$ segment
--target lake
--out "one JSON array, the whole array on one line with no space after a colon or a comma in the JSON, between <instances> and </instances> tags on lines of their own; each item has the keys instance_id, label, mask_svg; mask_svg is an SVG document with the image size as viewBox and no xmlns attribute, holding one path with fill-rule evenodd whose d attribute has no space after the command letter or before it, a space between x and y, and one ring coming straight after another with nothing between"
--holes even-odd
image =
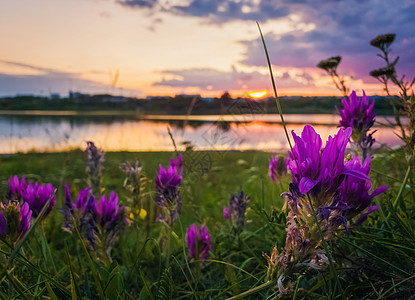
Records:
<instances>
[{"instance_id":1,"label":"lake","mask_svg":"<svg viewBox=\"0 0 415 300\"><path fill-rule=\"evenodd\" d=\"M257 150L275 152L287 151L288 146L279 115L250 115L168 116L164 115L150 116L143 116L139 119L123 116L93 115L89 116L85 115L79 116L70 113L58 116L41 114L20 113L19 115L14 114L0 115L0 154L34 151L41 152L53 152L69 150L77 148L85 148L86 141L91 140L106 151L173 151L174 147L168 132L169 127L178 149L184 149L183 142L190 142L198 150ZM325 142L329 135L336 133L339 116L335 115L285 115L288 130L301 133L304 124L312 124ZM375 127L378 131L374 134L377 148L383 143L390 147L396 147L402 144L398 137L394 134L395 129L384 127L381 123L386 123L393 118L378 117Z\"/></svg>"}]
</instances>

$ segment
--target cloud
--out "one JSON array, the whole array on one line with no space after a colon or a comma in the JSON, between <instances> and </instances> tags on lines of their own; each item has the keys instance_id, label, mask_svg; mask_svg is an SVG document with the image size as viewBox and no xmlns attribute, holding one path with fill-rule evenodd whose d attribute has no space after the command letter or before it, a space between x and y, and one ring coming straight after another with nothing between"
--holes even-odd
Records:
<instances>
[{"instance_id":1,"label":"cloud","mask_svg":"<svg viewBox=\"0 0 415 300\"><path fill-rule=\"evenodd\" d=\"M124 6L129 7L136 8L134 7L143 8L152 8L156 6L157 6L158 2L157 0L117 0L118 3Z\"/></svg>"},{"instance_id":2,"label":"cloud","mask_svg":"<svg viewBox=\"0 0 415 300\"><path fill-rule=\"evenodd\" d=\"M175 12L186 15L202 17L208 17L213 21L218 23L236 20L241 20L262 21L270 19L274 19L288 16L290 14L289 1L261 0L258 1L246 0L235 1L231 0L193 0L186 5L179 5L174 7Z\"/></svg>"},{"instance_id":3,"label":"cloud","mask_svg":"<svg viewBox=\"0 0 415 300\"><path fill-rule=\"evenodd\" d=\"M0 97L9 96L13 96L17 94L29 94L49 96L50 93L58 93L65 97L70 90L86 93L119 93L121 90L113 88L109 85L81 78L82 75L87 74L96 74L101 72L95 70L82 73L81 72L75 73L64 72L53 69L33 65L19 62L0 60L0 63L29 70L37 71L39 74L12 74L0 73ZM138 91L127 91L137 95L142 94Z\"/></svg>"},{"instance_id":4,"label":"cloud","mask_svg":"<svg viewBox=\"0 0 415 300\"><path fill-rule=\"evenodd\" d=\"M369 41L379 34L392 32L397 34L397 39L393 46L393 54L402 56L398 65L398 72L411 76L415 76L415 30L415 2L411 0L400 0L398 5L395 1L384 0L243 0L116 0L125 7L150 9L153 13L162 12L180 16L197 17L211 24L221 24L233 21L262 22L273 21L283 19L290 23L292 31L284 35L279 35L271 31L267 32L266 39L272 62L276 65L281 66L306 68L315 67L320 60L340 54L343 58L339 71L356 78L361 78L368 82L375 82L368 76L369 71L384 66L382 61L376 56L377 50L369 45ZM267 63L264 58L262 46L258 39L242 41L244 58L241 62L248 66L263 66ZM311 28L302 28L300 24L312 24Z\"/></svg>"},{"instance_id":5,"label":"cloud","mask_svg":"<svg viewBox=\"0 0 415 300\"><path fill-rule=\"evenodd\" d=\"M284 0L277 1L273 0L186 0L116 0L116 2L125 7L132 8L138 8L151 10L154 12L166 12L177 15L197 17L210 18L213 23L221 23L234 20L242 20L263 21L287 16L290 12L290 0Z\"/></svg>"},{"instance_id":6,"label":"cloud","mask_svg":"<svg viewBox=\"0 0 415 300\"><path fill-rule=\"evenodd\" d=\"M182 88L191 87L196 87L202 90L213 90L217 91L232 90L256 90L268 88L270 83L269 75L260 73L256 71L250 72L241 72L234 67L229 71L223 71L207 68L197 68L178 70L165 70L162 72L165 76L174 77L170 79L164 79L153 84L156 86L165 86ZM309 74L303 72L293 75L286 72L280 76L276 76L278 83L288 88L311 86L315 85L313 79Z\"/></svg>"},{"instance_id":7,"label":"cloud","mask_svg":"<svg viewBox=\"0 0 415 300\"><path fill-rule=\"evenodd\" d=\"M392 32L398 34L393 47L392 56L400 55L401 59L398 65L398 71L411 76L415 76L415 33L413 29L415 25L415 3L403 0L399 6L390 1L369 0L361 1L353 0L351 1L335 1L324 3L316 9L311 8L307 13L301 10L297 11L301 14L303 22L312 22L315 26L315 30L305 31L294 31L284 35L279 35L269 32L265 37L270 54L272 63L279 66L296 67L314 67L322 59L338 55L342 56L343 60L339 68L340 72L370 82L375 81L367 74L372 70L384 66L384 63L375 55L380 51L370 46L369 41L379 34ZM258 39L240 42L245 47L244 58L241 63L250 66L265 66L266 62L264 58L262 45Z\"/></svg>"}]
</instances>

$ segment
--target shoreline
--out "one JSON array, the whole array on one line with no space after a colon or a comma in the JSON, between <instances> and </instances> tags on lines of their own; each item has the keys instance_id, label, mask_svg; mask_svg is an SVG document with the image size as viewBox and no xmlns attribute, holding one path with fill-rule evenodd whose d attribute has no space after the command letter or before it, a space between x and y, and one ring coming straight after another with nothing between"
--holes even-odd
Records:
<instances>
[{"instance_id":1,"label":"shoreline","mask_svg":"<svg viewBox=\"0 0 415 300\"><path fill-rule=\"evenodd\" d=\"M58 110L0 110L0 116L22 116L35 117L37 116L56 117L131 117L135 120L162 121L184 121L207 122L228 122L239 123L256 122L282 124L279 114L223 114L225 115L210 114L198 115L200 114L183 115L161 114L142 114L132 111L108 111L104 110L92 111ZM305 113L292 114L286 113L284 118L286 124L298 125L307 123L313 125L320 125L331 126L338 125L339 115L323 113L319 114ZM378 124L392 122L394 121L394 116L378 116ZM405 118L402 118L403 123L405 123Z\"/></svg>"}]
</instances>

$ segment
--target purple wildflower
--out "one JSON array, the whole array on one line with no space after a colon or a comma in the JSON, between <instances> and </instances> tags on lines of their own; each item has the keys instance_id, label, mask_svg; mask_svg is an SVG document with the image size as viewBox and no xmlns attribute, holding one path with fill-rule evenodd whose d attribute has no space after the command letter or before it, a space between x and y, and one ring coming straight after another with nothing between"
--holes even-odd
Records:
<instances>
[{"instance_id":1,"label":"purple wildflower","mask_svg":"<svg viewBox=\"0 0 415 300\"><path fill-rule=\"evenodd\" d=\"M224 207L223 210L223 217L228 220L230 219L230 215L229 210L227 207Z\"/></svg>"},{"instance_id":2,"label":"purple wildflower","mask_svg":"<svg viewBox=\"0 0 415 300\"><path fill-rule=\"evenodd\" d=\"M245 215L247 207L250 197L241 190L236 194L232 194L230 201L228 206L224 208L224 215L225 219L229 219L238 233L242 232L245 222Z\"/></svg>"},{"instance_id":3,"label":"purple wildflower","mask_svg":"<svg viewBox=\"0 0 415 300\"><path fill-rule=\"evenodd\" d=\"M182 166L182 154L178 154L180 155L175 159L171 159L170 162L170 164L178 168L181 168Z\"/></svg>"},{"instance_id":4,"label":"purple wildflower","mask_svg":"<svg viewBox=\"0 0 415 300\"><path fill-rule=\"evenodd\" d=\"M103 239L100 235L105 235L105 246L107 249L111 249L118 236L119 232L126 224L126 222L124 206L119 206L118 199L118 195L112 191L108 199L105 195L101 196L98 206L95 196L90 197L86 209L86 214L88 214L92 217L89 220L90 229L94 229L95 232L102 241ZM92 240L92 232L88 231L87 234L88 240Z\"/></svg>"},{"instance_id":5,"label":"purple wildflower","mask_svg":"<svg viewBox=\"0 0 415 300\"><path fill-rule=\"evenodd\" d=\"M39 184L37 183L29 183L25 190L21 191L21 194L23 201L29 204L30 208L33 212L33 216L36 217L39 215L45 205L50 198L51 200L48 207L45 212L44 216L47 216L51 211L56 202L55 195L55 190L51 184L43 185Z\"/></svg>"},{"instance_id":6,"label":"purple wildflower","mask_svg":"<svg viewBox=\"0 0 415 300\"><path fill-rule=\"evenodd\" d=\"M299 214L298 210L308 205L301 194L308 193L317 212L324 225L334 230L342 223L347 229L347 222L370 206L371 198L387 190L386 186L378 188L370 196L368 192L371 188L370 179L368 175L370 171L370 158L366 159L362 165L359 158L354 157L345 164L344 159L346 146L351 133L350 127L345 130L340 129L336 136L329 138L323 151L321 153L321 139L311 126L306 125L300 138L293 133L296 143L290 156L288 164L293 176L293 181L290 185L290 193L283 194L291 209L294 213ZM295 192L297 184L299 193Z\"/></svg>"},{"instance_id":7,"label":"purple wildflower","mask_svg":"<svg viewBox=\"0 0 415 300\"><path fill-rule=\"evenodd\" d=\"M10 202L5 205L1 203L0 210L0 235L8 238L13 243L16 241L26 233L30 227L30 222L32 214L28 203L24 203L22 206L17 202Z\"/></svg>"},{"instance_id":8,"label":"purple wildflower","mask_svg":"<svg viewBox=\"0 0 415 300\"><path fill-rule=\"evenodd\" d=\"M16 200L19 201L21 197L21 192L25 190L26 188L26 184L25 179L23 176L20 182L19 179L17 175L14 175L8 180L9 184L9 190L7 195L7 199L10 201Z\"/></svg>"},{"instance_id":9,"label":"purple wildflower","mask_svg":"<svg viewBox=\"0 0 415 300\"><path fill-rule=\"evenodd\" d=\"M186 229L187 234L186 241L189 248L190 256L194 259L200 259L204 261L208 258L209 254L209 250L211 249L210 239L210 235L208 234L208 230L206 226L201 225L200 232L197 228L195 224Z\"/></svg>"},{"instance_id":10,"label":"purple wildflower","mask_svg":"<svg viewBox=\"0 0 415 300\"><path fill-rule=\"evenodd\" d=\"M270 159L269 164L269 175L273 181L278 182L279 182L282 176L287 173L286 160L283 156L274 156Z\"/></svg>"},{"instance_id":11,"label":"purple wildflower","mask_svg":"<svg viewBox=\"0 0 415 300\"><path fill-rule=\"evenodd\" d=\"M370 180L366 180L353 175L347 175L340 188L340 193L343 200L349 208L346 210L345 215L349 220L360 213L363 219L360 219L359 223L363 222L367 217L368 214L376 210L378 206L370 206L372 198L386 191L389 187L383 186L376 189L370 194L369 193L372 186ZM370 163L371 159L370 157L366 158L362 165L361 159L353 156L352 159L345 163L345 169L348 174L361 174L368 175L370 171ZM362 213L367 207L369 212L365 213Z\"/></svg>"},{"instance_id":12,"label":"purple wildflower","mask_svg":"<svg viewBox=\"0 0 415 300\"><path fill-rule=\"evenodd\" d=\"M304 195L300 193L299 188L297 183L291 182L289 185L289 192L285 192L280 195L285 199L285 203L284 207L288 206L290 209L294 214L298 214L299 213L299 209L303 207L299 200L304 197Z\"/></svg>"},{"instance_id":13,"label":"purple wildflower","mask_svg":"<svg viewBox=\"0 0 415 300\"><path fill-rule=\"evenodd\" d=\"M24 203L22 207L20 209L20 218L19 231L23 234L27 232L30 226L30 222L32 214L32 210L30 210L28 203Z\"/></svg>"},{"instance_id":14,"label":"purple wildflower","mask_svg":"<svg viewBox=\"0 0 415 300\"><path fill-rule=\"evenodd\" d=\"M117 226L119 222L124 222L125 217L124 216L124 206L119 207L118 199L118 195L113 191L110 195L108 199L105 195L101 196L100 200L99 205L96 210L95 218L102 228L107 228L105 229L111 230Z\"/></svg>"},{"instance_id":15,"label":"purple wildflower","mask_svg":"<svg viewBox=\"0 0 415 300\"><path fill-rule=\"evenodd\" d=\"M176 187L180 185L182 180L182 176L183 170L181 163L181 155L176 159L178 160L172 159L171 158L170 165L167 169L165 169L161 166L163 165L159 165L159 173L157 174L156 183L156 188L159 190L165 189L167 188ZM179 171L180 168L180 173Z\"/></svg>"},{"instance_id":16,"label":"purple wildflower","mask_svg":"<svg viewBox=\"0 0 415 300\"><path fill-rule=\"evenodd\" d=\"M85 211L80 217L78 216L82 232L83 232L90 246L95 250L96 244L97 236L100 232L97 220L98 219L97 212L98 210L95 196L92 193L89 198L86 206ZM106 231L100 231L103 233Z\"/></svg>"},{"instance_id":17,"label":"purple wildflower","mask_svg":"<svg viewBox=\"0 0 415 300\"><path fill-rule=\"evenodd\" d=\"M87 171L93 192L95 193L99 192L100 183L103 169L103 165L105 161L105 152L101 149L97 148L92 141L87 141L87 147L85 151L87 158Z\"/></svg>"},{"instance_id":18,"label":"purple wildflower","mask_svg":"<svg viewBox=\"0 0 415 300\"><path fill-rule=\"evenodd\" d=\"M78 195L77 199L75 203L72 202L68 185L65 185L65 202L61 212L64 216L63 230L71 232L73 227L73 216L85 215L86 209L88 202L89 197L92 196L90 188L88 187L80 191Z\"/></svg>"},{"instance_id":19,"label":"purple wildflower","mask_svg":"<svg viewBox=\"0 0 415 300\"><path fill-rule=\"evenodd\" d=\"M361 214L357 221L353 224L357 226L363 223L367 219L368 215L377 210L378 208L378 206L374 205L375 206L370 206L366 212Z\"/></svg>"},{"instance_id":20,"label":"purple wildflower","mask_svg":"<svg viewBox=\"0 0 415 300\"><path fill-rule=\"evenodd\" d=\"M65 206L71 209L71 210L75 209L85 211L86 206L88 202L88 200L90 193L90 188L88 187L80 191L77 197L77 199L75 203L72 202L68 185L65 185Z\"/></svg>"},{"instance_id":21,"label":"purple wildflower","mask_svg":"<svg viewBox=\"0 0 415 300\"><path fill-rule=\"evenodd\" d=\"M50 198L49 206L46 210L45 215L46 217L51 211L56 202L55 195L55 190L51 184L43 185L36 183L31 182L27 185L24 177L23 176L20 182L19 179L16 175L9 179L9 191L7 197L9 201L16 201L22 203L26 202L29 206L32 212L34 217L38 216Z\"/></svg>"},{"instance_id":22,"label":"purple wildflower","mask_svg":"<svg viewBox=\"0 0 415 300\"><path fill-rule=\"evenodd\" d=\"M266 256L269 265L268 270L268 276L273 279L277 279L281 283L280 290L286 273L299 272L303 267L319 269L327 266L328 260L321 246L320 232L324 233L324 240L328 240L332 237L334 232L342 226L347 230L348 223L356 216L361 215L354 224L358 225L366 219L368 214L376 210L377 206L370 206L373 197L385 191L388 187L380 187L370 194L371 185L369 176L370 166L370 158L365 159L363 166L359 159L354 157L348 162L344 162L346 147L352 132L352 128L340 129L334 137L330 136L323 150L321 138L310 125L306 125L300 138L293 132L295 144L287 162L287 166L292 172L292 181L289 186L291 191L282 194L290 210L287 217L287 233L285 246L279 255L275 247L271 256Z\"/></svg>"},{"instance_id":23,"label":"purple wildflower","mask_svg":"<svg viewBox=\"0 0 415 300\"><path fill-rule=\"evenodd\" d=\"M375 121L376 114L374 111L375 100L370 101L363 90L363 97L358 97L353 90L349 97L349 101L344 97L341 102L342 102L343 108L340 112L341 119L340 122L340 126L344 128L353 127L353 133L366 133L373 125Z\"/></svg>"},{"instance_id":24,"label":"purple wildflower","mask_svg":"<svg viewBox=\"0 0 415 300\"><path fill-rule=\"evenodd\" d=\"M76 202L71 202L70 194L68 186L65 186L66 192L66 199L65 204L62 210L65 220L63 227L65 231L72 232L74 220L80 227L81 231L91 247L95 249L98 245L102 251L109 253L120 232L126 224L126 222L124 206L119 206L118 195L113 191L108 198L104 195L102 195L98 204L96 198L92 193L89 187L79 192Z\"/></svg>"},{"instance_id":25,"label":"purple wildflower","mask_svg":"<svg viewBox=\"0 0 415 300\"><path fill-rule=\"evenodd\" d=\"M355 90L350 94L348 102L346 98L342 99L343 110L339 111L341 117L340 124L341 127L346 128L351 127L353 131L351 136L352 140L362 149L363 158L366 158L367 151L373 144L375 140L373 138L373 131L370 135L368 132L374 124L376 115L374 108L375 100L370 101L363 90L363 97L357 97Z\"/></svg>"},{"instance_id":26,"label":"purple wildflower","mask_svg":"<svg viewBox=\"0 0 415 300\"><path fill-rule=\"evenodd\" d=\"M295 142L295 146L293 148L293 152L289 151L289 157L287 161L287 166L290 170L292 175L292 181L298 185L299 185L301 178L317 179L319 173L320 157L322 142L321 137L317 134L312 126L306 125L303 130L301 137L297 136L292 130L292 134Z\"/></svg>"},{"instance_id":27,"label":"purple wildflower","mask_svg":"<svg viewBox=\"0 0 415 300\"><path fill-rule=\"evenodd\" d=\"M24 191L22 191L22 197L23 201L29 204L30 208L33 212L33 216L36 217L39 215L43 208L45 206L49 199L51 199L49 206L46 210L44 216L47 216L51 211L56 202L55 195L55 190L51 184L43 185L39 184L37 183L29 183Z\"/></svg>"},{"instance_id":28,"label":"purple wildflower","mask_svg":"<svg viewBox=\"0 0 415 300\"><path fill-rule=\"evenodd\" d=\"M318 202L321 203L336 192L343 178L344 158L346 148L352 129L348 127L346 130L340 129L334 137L330 136L323 151L321 153L322 140L311 125L305 125L301 138L292 132L295 141L295 145L292 152L289 151L290 156L287 163L289 169L291 170L293 183L298 184L300 193L304 194L309 192L314 197L319 196Z\"/></svg>"},{"instance_id":29,"label":"purple wildflower","mask_svg":"<svg viewBox=\"0 0 415 300\"><path fill-rule=\"evenodd\" d=\"M338 132L334 137L329 136L328 140L321 155L320 166L320 171L319 175L318 180L321 184L321 188L320 193L327 194L331 194L336 192L343 178L344 164L344 159L346 147L352 131L351 128L347 128L343 131L341 128ZM306 189L301 192L307 192L307 189ZM300 183L300 192L301 190L301 181Z\"/></svg>"},{"instance_id":30,"label":"purple wildflower","mask_svg":"<svg viewBox=\"0 0 415 300\"><path fill-rule=\"evenodd\" d=\"M157 206L167 209L169 213L167 217L167 222L170 226L174 220L176 220L181 210L182 205L182 201L180 196L180 192L179 188L181 184L183 171L182 162L182 155L179 155L177 159L171 159L169 167L165 170L160 164L159 171L156 178L156 192L157 190L156 202ZM158 218L163 219L162 216Z\"/></svg>"}]
</instances>

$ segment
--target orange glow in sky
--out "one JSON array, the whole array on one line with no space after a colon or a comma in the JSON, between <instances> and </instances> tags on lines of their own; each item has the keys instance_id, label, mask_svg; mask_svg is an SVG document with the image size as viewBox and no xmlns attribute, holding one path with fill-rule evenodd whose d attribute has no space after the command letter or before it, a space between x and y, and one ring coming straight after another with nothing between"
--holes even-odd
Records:
<instances>
[{"instance_id":1,"label":"orange glow in sky","mask_svg":"<svg viewBox=\"0 0 415 300\"><path fill-rule=\"evenodd\" d=\"M267 95L267 91L265 90L263 91L261 91L249 92L248 95L253 98L258 99L259 99Z\"/></svg>"},{"instance_id":2,"label":"orange glow in sky","mask_svg":"<svg viewBox=\"0 0 415 300\"><path fill-rule=\"evenodd\" d=\"M67 1L45 0L1 0L0 5L0 24L2 45L0 49L0 97L21 94L48 96L54 92L66 97L69 91L94 94L105 93L130 97L139 97L184 94L199 94L204 97L219 97L225 90L235 97L245 94L257 100L268 95L266 89L271 90L268 70L263 64L265 58L255 22L242 16L249 16L249 9L258 9L260 1L225 1L242 7L240 18L219 21L208 12L201 17L197 14L185 17L176 7L189 5L199 0L183 0L159 1L173 10L150 8L155 1L99 0L77 0ZM319 60L338 53L320 50L317 43L304 42L313 31L326 32L326 27L318 28L320 20L304 17L294 8L287 15L266 18L260 23L264 36L268 36L270 52L284 52L272 60L279 96L292 95L315 96L340 95L327 74L315 66ZM351 72L351 65L359 63L360 55L345 57L340 70L351 90L365 90L367 94L384 94L382 85L367 76L370 70L381 67L376 57L376 50L369 49L376 62L360 67L362 75ZM289 51L284 51L292 45L308 55L294 60ZM357 48L367 44L370 37L375 34L371 34L355 41ZM212 1L219 16L227 8L218 1ZM348 55L346 50L338 55ZM333 24L332 29L338 30Z\"/></svg>"}]
</instances>

